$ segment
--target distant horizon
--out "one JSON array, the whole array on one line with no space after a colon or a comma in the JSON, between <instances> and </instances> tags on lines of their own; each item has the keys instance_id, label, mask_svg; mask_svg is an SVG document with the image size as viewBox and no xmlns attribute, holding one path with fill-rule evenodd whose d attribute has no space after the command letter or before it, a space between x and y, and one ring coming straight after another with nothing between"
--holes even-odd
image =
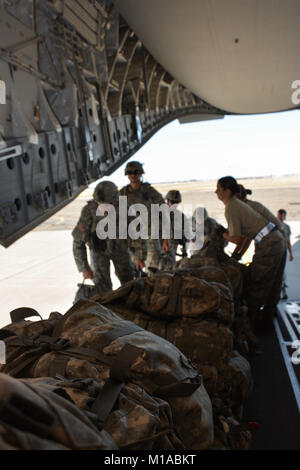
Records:
<instances>
[{"instance_id":1,"label":"distant horizon","mask_svg":"<svg viewBox=\"0 0 300 470\"><path fill-rule=\"evenodd\" d=\"M299 178L299 186L300 184L300 173L292 173L294 174L274 175L253 176L245 177L235 177L237 181L251 180L255 181L256 180L272 179ZM206 179L192 179L188 180L166 181L151 181L151 185L155 186L158 185L170 185L196 183L208 183L215 182L218 180L215 178L210 178ZM89 185L84 191L92 190L93 191L95 187L102 179L94 182ZM102 181L109 180L105 176ZM117 185L120 190L122 185ZM130 183L128 181L125 185ZM145 181L148 182L150 181Z\"/></svg>"},{"instance_id":2,"label":"distant horizon","mask_svg":"<svg viewBox=\"0 0 300 470\"><path fill-rule=\"evenodd\" d=\"M252 180L270 178L280 178L299 177L300 179L300 173L293 173L291 174L276 175L268 174L270 175L254 176L248 176L244 177L234 176L236 180ZM181 183L202 182L212 181L216 181L216 178L208 178L204 179L195 179L185 180L163 181L159 182L157 181L153 181L150 183L154 185L157 184L166 184Z\"/></svg>"},{"instance_id":3,"label":"distant horizon","mask_svg":"<svg viewBox=\"0 0 300 470\"><path fill-rule=\"evenodd\" d=\"M173 121L162 128L151 137L148 142L144 145L118 169L107 178L111 180L121 188L129 183L124 171L127 162L135 160L139 161L143 164L145 173L144 180L152 184L171 183L189 181L207 181L216 180L225 175L231 175L238 179L269 177L291 176L299 174L299 146L300 114L298 110L277 113L253 115L228 115L222 119L180 124L178 120Z\"/></svg>"}]
</instances>

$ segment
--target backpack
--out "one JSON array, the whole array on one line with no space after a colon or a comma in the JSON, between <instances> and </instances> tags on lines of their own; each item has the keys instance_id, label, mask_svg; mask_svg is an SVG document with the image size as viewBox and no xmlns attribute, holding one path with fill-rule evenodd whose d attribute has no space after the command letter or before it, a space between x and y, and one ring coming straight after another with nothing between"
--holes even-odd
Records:
<instances>
[{"instance_id":1,"label":"backpack","mask_svg":"<svg viewBox=\"0 0 300 470\"><path fill-rule=\"evenodd\" d=\"M45 450L102 450L117 449L115 442L107 432L96 427L84 412L79 409L69 398L67 394L57 380L49 378L37 379L16 379L0 372L0 449Z\"/></svg>"},{"instance_id":2,"label":"backpack","mask_svg":"<svg viewBox=\"0 0 300 470\"><path fill-rule=\"evenodd\" d=\"M199 268L176 270L175 274L157 274L137 286L133 282L119 289L94 298L99 302L104 304L123 318L131 321L148 331L164 338L181 350L191 361L203 377L205 387L212 399L223 404L214 414L222 413L227 408L239 416L241 406L252 389L251 367L248 361L234 350L235 340L232 329L234 316L232 286L226 274L219 266L204 265ZM178 288L177 297L177 302L185 307L181 309L177 306L172 310L173 314L166 315L168 303L160 297L156 300L157 291L161 295L171 296L175 289L172 284L183 286L187 283L191 284L191 278L193 287L199 286L206 292L201 298L201 290L195 298L194 309L189 315L189 306L192 302L193 290L187 293L192 297L185 301L184 296L186 292ZM217 292L219 299L214 305L214 310L207 300L210 295L214 299ZM234 427L236 433L237 429L244 433L244 427ZM204 304L198 307L198 298L200 303L204 297ZM182 277L181 284L176 281L176 277ZM145 298L149 298L149 305L145 303ZM206 278L195 280L194 276ZM199 315L195 314L197 306ZM245 447L249 444L246 438ZM212 282L214 278L219 282Z\"/></svg>"},{"instance_id":3,"label":"backpack","mask_svg":"<svg viewBox=\"0 0 300 470\"><path fill-rule=\"evenodd\" d=\"M88 377L100 385L101 390L91 410L95 413L104 430L108 430L119 448L129 447L135 449L168 448L207 449L213 444L213 423L211 403L198 372L181 351L164 339L144 330L131 322L123 320L110 310L95 302L80 300L63 316L57 314L51 315L48 321L30 322L22 320L9 326L4 330L0 330L1 337L6 343L7 363L1 367L1 371L16 377L61 377L68 379L83 379ZM132 401L129 396L136 397L137 405L130 414L121 398L121 393L128 397L127 402ZM146 424L137 428L136 421ZM192 426L193 433L189 432Z\"/></svg>"}]
</instances>

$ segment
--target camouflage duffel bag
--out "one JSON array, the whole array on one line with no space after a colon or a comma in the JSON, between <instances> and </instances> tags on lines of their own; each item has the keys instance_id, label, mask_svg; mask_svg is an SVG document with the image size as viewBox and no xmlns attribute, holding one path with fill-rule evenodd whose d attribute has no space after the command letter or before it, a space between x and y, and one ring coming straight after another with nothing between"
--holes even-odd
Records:
<instances>
[{"instance_id":1,"label":"camouflage duffel bag","mask_svg":"<svg viewBox=\"0 0 300 470\"><path fill-rule=\"evenodd\" d=\"M208 257L197 255L192 256L190 259L186 259L180 263L176 271L185 270L191 271L191 274L209 281L212 280L228 285L228 283L232 287L235 299L241 298L243 291L244 278L245 266L234 259L231 258L224 253L224 257L220 260L216 258ZM203 274L203 278L201 275L201 270ZM225 274L221 274L222 271ZM200 273L198 273L200 269Z\"/></svg>"},{"instance_id":2,"label":"camouflage duffel bag","mask_svg":"<svg viewBox=\"0 0 300 470\"><path fill-rule=\"evenodd\" d=\"M220 263L221 267L227 275L231 283L233 290L235 299L239 299L243 296L244 276L245 266L234 259L229 257Z\"/></svg>"},{"instance_id":3,"label":"camouflage duffel bag","mask_svg":"<svg viewBox=\"0 0 300 470\"><path fill-rule=\"evenodd\" d=\"M234 350L229 361L227 369L225 372L226 380L231 389L230 395L234 402L236 406L242 404L248 397L252 391L253 387L253 381L250 364L247 359Z\"/></svg>"},{"instance_id":4,"label":"camouflage duffel bag","mask_svg":"<svg viewBox=\"0 0 300 470\"><path fill-rule=\"evenodd\" d=\"M191 256L191 258L185 258L181 260L177 263L177 269L196 269L207 266L213 266L218 267L220 266L219 262L217 258L212 256L205 256L198 254L196 254Z\"/></svg>"},{"instance_id":5,"label":"camouflage duffel bag","mask_svg":"<svg viewBox=\"0 0 300 470\"><path fill-rule=\"evenodd\" d=\"M90 301L80 301L63 316L53 315L48 322L21 322L10 325L2 332L1 339L5 339L7 351L7 364L2 367L2 372L19 377L54 377L58 374L69 379L80 379L88 377L97 382L103 388L92 409L103 423L103 428L107 431L107 425L118 447L125 448L129 445L132 449L172 448L171 443L177 442L173 448L208 449L213 439L213 424L211 403L198 372L178 349L167 341L146 331L132 323L123 320L105 307ZM132 408L132 414L122 408L113 416L114 408L117 404L121 392L128 395L128 386L136 400L140 400L138 409ZM144 407L147 412L152 409L151 399L160 404L155 419L157 426L153 429L153 420L145 416ZM29 337L21 334L33 333L35 329L43 332ZM165 435L165 440L158 440L159 434Z\"/></svg>"},{"instance_id":6,"label":"camouflage duffel bag","mask_svg":"<svg viewBox=\"0 0 300 470\"><path fill-rule=\"evenodd\" d=\"M110 435L104 430L99 431L92 421L69 400L67 395L54 379L16 379L0 372L0 450L7 450L88 450L103 450L118 449Z\"/></svg>"},{"instance_id":7,"label":"camouflage duffel bag","mask_svg":"<svg viewBox=\"0 0 300 470\"><path fill-rule=\"evenodd\" d=\"M187 265L184 269L180 268L176 269L175 272L182 275L188 275L193 276L204 280L208 282L217 282L225 286L230 289L232 289L232 285L226 273L220 266L216 265L211 265L199 266L201 267Z\"/></svg>"},{"instance_id":8,"label":"camouflage duffel bag","mask_svg":"<svg viewBox=\"0 0 300 470\"><path fill-rule=\"evenodd\" d=\"M198 278L188 275L164 273L165 274L156 274L150 277L130 282L116 290L102 295L96 296L92 299L104 305L109 304L125 304L126 307L133 308L146 313L153 317L161 319L173 319L183 317L197 317L209 315L213 312L217 318L220 313L222 318L227 312L220 311L222 298L224 295L224 289ZM232 304L231 294L227 289L227 300ZM232 314L232 305L230 305L228 311L230 317Z\"/></svg>"},{"instance_id":9,"label":"camouflage duffel bag","mask_svg":"<svg viewBox=\"0 0 300 470\"><path fill-rule=\"evenodd\" d=\"M227 327L216 321L212 321L196 318L186 318L176 319L172 321L156 319L150 317L142 312L124 307L120 304L113 304L108 306L125 320L129 320L148 331L167 340L183 352L191 361L202 376L206 390L211 395L224 388L223 374L227 369L233 346L233 336L231 330Z\"/></svg>"}]
</instances>

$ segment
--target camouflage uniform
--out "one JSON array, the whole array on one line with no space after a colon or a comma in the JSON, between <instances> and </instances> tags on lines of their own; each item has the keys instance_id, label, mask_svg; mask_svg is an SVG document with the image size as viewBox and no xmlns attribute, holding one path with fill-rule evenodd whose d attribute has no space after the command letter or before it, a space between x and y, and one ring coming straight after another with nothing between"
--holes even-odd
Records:
<instances>
[{"instance_id":1,"label":"camouflage uniform","mask_svg":"<svg viewBox=\"0 0 300 470\"><path fill-rule=\"evenodd\" d=\"M189 241L189 236L185 239L186 234L184 233L184 229L187 230L189 222L187 218L184 213L175 208L174 212L170 212L170 220L171 230L169 244L170 253L171 253L175 263L176 259L176 257L177 249L179 244L185 248L186 241ZM182 222L182 238L175 238L176 234L174 232L174 221L178 216L178 219L180 215L181 216Z\"/></svg>"},{"instance_id":2,"label":"camouflage uniform","mask_svg":"<svg viewBox=\"0 0 300 470\"><path fill-rule=\"evenodd\" d=\"M259 323L263 322L267 325L276 313L276 306L280 296L280 290L286 254L286 245L283 236L279 230L273 230L261 239L259 243L255 242L255 253L251 264L249 268L248 280L248 284L246 288L246 296L250 317L254 322ZM243 235L250 239L254 239L258 232L268 224L268 220L260 214L256 212L245 203L234 197L228 201L225 210L225 216L228 223L229 235L233 236L238 236ZM263 305L263 314L260 310Z\"/></svg>"},{"instance_id":3,"label":"camouflage uniform","mask_svg":"<svg viewBox=\"0 0 300 470\"><path fill-rule=\"evenodd\" d=\"M212 233L219 225L216 220L208 216L207 210L203 207L197 207L193 214L192 221L192 225L193 231L197 233L197 239L189 244L189 248L193 255L199 253L204 245L204 241L205 237L211 235Z\"/></svg>"},{"instance_id":4,"label":"camouflage uniform","mask_svg":"<svg viewBox=\"0 0 300 470\"><path fill-rule=\"evenodd\" d=\"M274 223L279 230L283 233L284 230L283 225L277 217L266 207L262 204L257 201L250 200L246 199L245 202L253 209L257 212L262 215L270 222Z\"/></svg>"},{"instance_id":5,"label":"camouflage uniform","mask_svg":"<svg viewBox=\"0 0 300 470\"><path fill-rule=\"evenodd\" d=\"M281 222L278 220L282 225L282 232L286 242L286 246L288 247L288 242L290 241L291 231L290 226L284 222ZM281 291L281 297L282 299L286 299L287 298L287 294L286 289L288 287L287 282L286 270L284 269L282 280Z\"/></svg>"},{"instance_id":6,"label":"camouflage uniform","mask_svg":"<svg viewBox=\"0 0 300 470\"><path fill-rule=\"evenodd\" d=\"M108 239L103 240L99 239L96 233L96 229L98 222L105 216L95 216L99 203L94 200L90 200L83 208L78 222L72 233L73 239L73 254L79 272L83 272L92 270L94 276L93 280L95 284L103 292L112 290L112 284L110 276L110 260L112 260L114 265L116 274L122 284L132 280L134 273L127 246L127 240L117 239ZM86 245L89 247L91 268L88 259Z\"/></svg>"},{"instance_id":7,"label":"camouflage uniform","mask_svg":"<svg viewBox=\"0 0 300 470\"><path fill-rule=\"evenodd\" d=\"M260 243L255 243L255 253L249 269L249 287L246 292L246 296L249 309L249 315L259 322L269 323L276 314L276 306L280 297L282 279L286 258L285 241L279 230L270 233L262 239ZM260 308L263 304L264 308L261 315Z\"/></svg>"},{"instance_id":8,"label":"camouflage uniform","mask_svg":"<svg viewBox=\"0 0 300 470\"><path fill-rule=\"evenodd\" d=\"M146 240L141 239L135 240L130 239L128 244L131 256L133 261L141 260L145 261L146 268L149 269L149 267L156 268L158 267L161 251L161 241L156 239L151 239L151 216L150 218L151 210L151 204L163 204L164 200L161 194L157 191L148 183L141 183L140 189L135 190L131 188L130 184L122 188L120 192L122 196L127 196L128 208L134 204L142 204L146 206L148 210L148 239Z\"/></svg>"},{"instance_id":9,"label":"camouflage uniform","mask_svg":"<svg viewBox=\"0 0 300 470\"><path fill-rule=\"evenodd\" d=\"M179 244L185 248L186 241L189 241L190 237L185 238L185 232L187 231L189 222L186 216L182 212L177 209L177 205L180 204L182 200L181 196L180 191L176 190L171 190L166 194L165 199L169 207L170 213L170 237L169 242L168 261L169 263L174 265L176 261L177 248ZM175 221L180 220L181 218L182 230L178 239L179 234L175 232Z\"/></svg>"}]
</instances>

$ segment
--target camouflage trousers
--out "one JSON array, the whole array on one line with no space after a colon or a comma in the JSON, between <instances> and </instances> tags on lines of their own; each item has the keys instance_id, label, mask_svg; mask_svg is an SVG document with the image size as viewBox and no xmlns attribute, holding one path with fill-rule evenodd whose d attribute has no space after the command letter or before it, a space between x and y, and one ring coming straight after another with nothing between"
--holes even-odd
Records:
<instances>
[{"instance_id":1,"label":"camouflage trousers","mask_svg":"<svg viewBox=\"0 0 300 470\"><path fill-rule=\"evenodd\" d=\"M169 242L169 250L172 257L174 261L174 264L176 261L176 256L179 243L178 240L174 239L170 239Z\"/></svg>"},{"instance_id":2,"label":"camouflage trousers","mask_svg":"<svg viewBox=\"0 0 300 470\"><path fill-rule=\"evenodd\" d=\"M249 268L248 276L248 280L246 288L246 297L249 310L250 319L255 323L263 323L268 327L276 313L276 306L280 297L282 279L286 258L286 248L285 241L281 233L277 230L272 232L263 238L260 243L255 244L255 253L251 264Z\"/></svg>"},{"instance_id":3,"label":"camouflage trousers","mask_svg":"<svg viewBox=\"0 0 300 470\"><path fill-rule=\"evenodd\" d=\"M131 259L134 264L138 261L141 260L145 260L147 255L147 247L146 240L142 239L133 240L129 238L128 241L128 246L130 254Z\"/></svg>"},{"instance_id":4,"label":"camouflage trousers","mask_svg":"<svg viewBox=\"0 0 300 470\"><path fill-rule=\"evenodd\" d=\"M103 293L113 289L110 273L110 261L112 260L115 269L115 273L121 284L131 281L134 277L134 272L128 249L119 249L116 247L116 249L97 252L91 249L90 254L91 265L94 275L93 280L96 286L100 288Z\"/></svg>"},{"instance_id":5,"label":"camouflage trousers","mask_svg":"<svg viewBox=\"0 0 300 470\"><path fill-rule=\"evenodd\" d=\"M162 251L161 240L159 239L148 239L147 242L147 256L145 264L147 272L151 273L151 268L157 270L159 265L161 255Z\"/></svg>"}]
</instances>

